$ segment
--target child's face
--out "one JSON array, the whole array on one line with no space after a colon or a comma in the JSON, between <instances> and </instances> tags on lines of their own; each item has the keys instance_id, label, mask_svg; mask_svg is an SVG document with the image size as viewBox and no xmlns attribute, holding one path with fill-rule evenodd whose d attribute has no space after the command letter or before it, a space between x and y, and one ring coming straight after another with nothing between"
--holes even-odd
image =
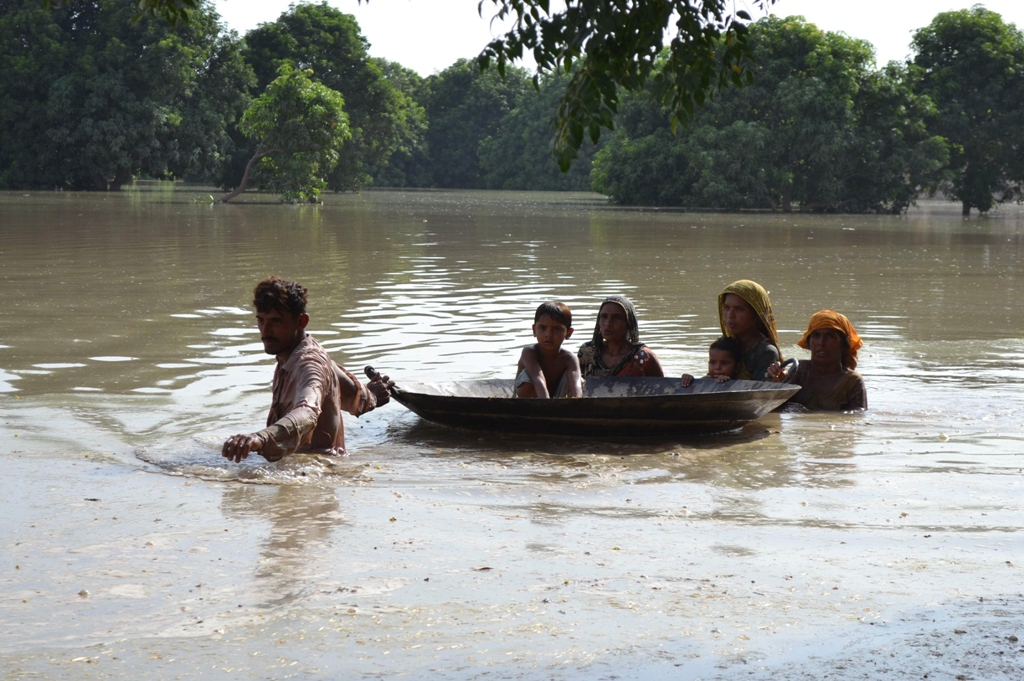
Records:
<instances>
[{"instance_id":1,"label":"child's face","mask_svg":"<svg viewBox=\"0 0 1024 681\"><path fill-rule=\"evenodd\" d=\"M541 348L550 352L557 352L564 341L572 335L573 329L547 315L542 315L538 321L532 326L533 334Z\"/></svg>"},{"instance_id":2,"label":"child's face","mask_svg":"<svg viewBox=\"0 0 1024 681\"><path fill-rule=\"evenodd\" d=\"M755 311L743 298L738 295L730 293L724 297L721 310L722 318L730 336L741 337L749 333L757 328L758 317Z\"/></svg>"},{"instance_id":3,"label":"child's face","mask_svg":"<svg viewBox=\"0 0 1024 681\"><path fill-rule=\"evenodd\" d=\"M733 378L737 374L738 368L734 355L730 351L719 349L709 349L708 375L713 376L726 376Z\"/></svg>"}]
</instances>

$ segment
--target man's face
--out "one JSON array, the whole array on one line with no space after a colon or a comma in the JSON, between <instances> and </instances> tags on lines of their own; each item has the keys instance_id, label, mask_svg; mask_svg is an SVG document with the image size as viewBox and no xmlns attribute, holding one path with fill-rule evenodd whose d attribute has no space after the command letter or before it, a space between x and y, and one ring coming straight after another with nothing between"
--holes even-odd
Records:
<instances>
[{"instance_id":1,"label":"man's face","mask_svg":"<svg viewBox=\"0 0 1024 681\"><path fill-rule=\"evenodd\" d=\"M272 309L268 311L258 311L256 316L261 339L266 353L272 355L278 355L292 350L304 337L304 330L308 322L308 315L302 314L297 316L285 311Z\"/></svg>"}]
</instances>

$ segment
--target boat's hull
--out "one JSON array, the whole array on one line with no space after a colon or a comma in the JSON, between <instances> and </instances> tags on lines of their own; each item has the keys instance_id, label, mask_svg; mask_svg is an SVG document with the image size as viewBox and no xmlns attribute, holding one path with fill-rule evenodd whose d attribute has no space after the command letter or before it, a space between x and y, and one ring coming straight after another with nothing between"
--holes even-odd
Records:
<instances>
[{"instance_id":1,"label":"boat's hull","mask_svg":"<svg viewBox=\"0 0 1024 681\"><path fill-rule=\"evenodd\" d=\"M709 379L699 379L686 389L674 378L589 378L582 399L513 399L512 380L487 380L409 385L393 391L396 400L426 420L451 427L505 432L586 435L644 436L729 431L761 417L783 403L799 390L799 386L750 381L731 381L719 383Z\"/></svg>"}]
</instances>

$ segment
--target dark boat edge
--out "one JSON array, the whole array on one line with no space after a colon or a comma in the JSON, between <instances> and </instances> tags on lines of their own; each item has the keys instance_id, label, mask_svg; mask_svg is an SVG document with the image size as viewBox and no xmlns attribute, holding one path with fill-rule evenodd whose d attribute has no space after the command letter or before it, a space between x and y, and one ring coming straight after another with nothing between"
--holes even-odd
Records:
<instances>
[{"instance_id":1,"label":"dark boat edge","mask_svg":"<svg viewBox=\"0 0 1024 681\"><path fill-rule=\"evenodd\" d=\"M528 400L511 398L511 381L487 380L411 385L394 391L395 399L425 420L454 428L531 434L594 435L639 437L722 432L737 429L777 408L799 390L799 386L748 381L730 381L722 384L709 380L698 380L689 388L683 388L677 379L612 379L588 379L587 391L583 399Z\"/></svg>"}]
</instances>

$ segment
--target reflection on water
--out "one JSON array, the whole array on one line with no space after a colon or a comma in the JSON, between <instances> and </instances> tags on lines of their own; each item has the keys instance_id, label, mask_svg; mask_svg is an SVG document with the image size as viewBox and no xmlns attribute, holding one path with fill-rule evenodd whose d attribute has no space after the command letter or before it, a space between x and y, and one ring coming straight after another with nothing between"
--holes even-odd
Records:
<instances>
[{"instance_id":1,"label":"reflection on water","mask_svg":"<svg viewBox=\"0 0 1024 681\"><path fill-rule=\"evenodd\" d=\"M317 576L329 573L329 565L325 565L322 558L330 545L332 534L346 522L333 489L316 485L278 485L271 487L260 487L249 485L234 485L225 490L221 506L223 514L231 521L256 518L269 522L269 534L261 544L255 578L261 582L257 593L270 596L257 607L269 608L291 604L307 596L310 590L317 588Z\"/></svg>"}]
</instances>

